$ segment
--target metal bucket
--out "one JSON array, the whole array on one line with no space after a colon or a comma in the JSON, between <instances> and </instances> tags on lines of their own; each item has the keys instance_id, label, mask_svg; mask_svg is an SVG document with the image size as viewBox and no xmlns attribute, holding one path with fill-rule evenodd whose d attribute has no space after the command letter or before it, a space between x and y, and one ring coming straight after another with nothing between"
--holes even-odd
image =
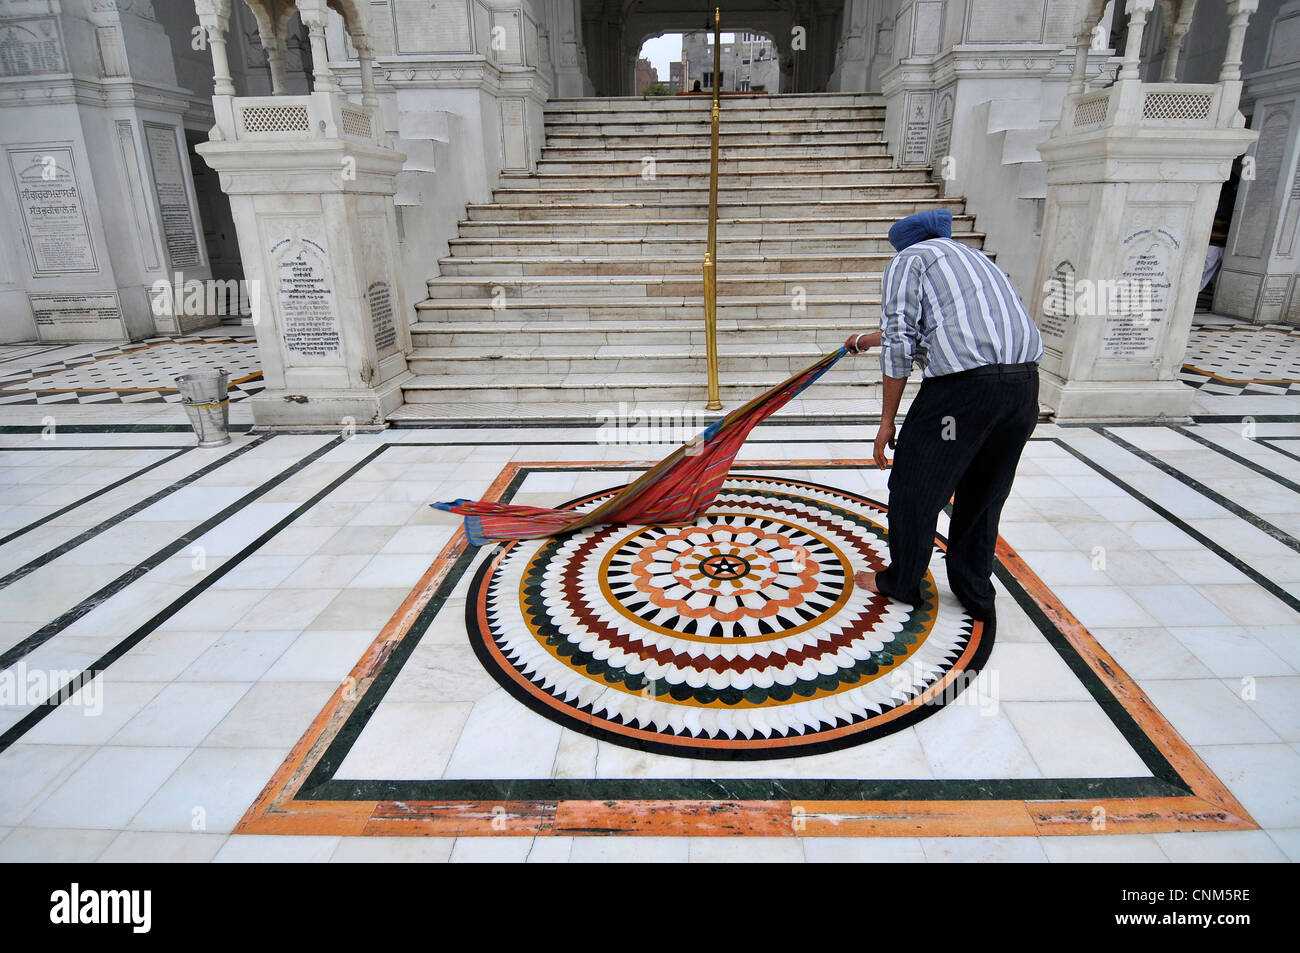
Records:
<instances>
[{"instance_id":1,"label":"metal bucket","mask_svg":"<svg viewBox=\"0 0 1300 953\"><path fill-rule=\"evenodd\" d=\"M189 371L175 379L181 396L181 401L197 435L199 447L216 447L230 443L229 424L228 392L229 374L224 368Z\"/></svg>"}]
</instances>

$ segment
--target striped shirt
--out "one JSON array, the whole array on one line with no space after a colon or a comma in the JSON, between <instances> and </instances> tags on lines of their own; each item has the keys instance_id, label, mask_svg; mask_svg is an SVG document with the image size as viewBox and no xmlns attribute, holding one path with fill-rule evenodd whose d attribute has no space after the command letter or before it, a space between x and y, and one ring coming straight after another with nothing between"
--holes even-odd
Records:
<instances>
[{"instance_id":1,"label":"striped shirt","mask_svg":"<svg viewBox=\"0 0 1300 953\"><path fill-rule=\"evenodd\" d=\"M1038 363L1044 351L1041 336L1006 276L986 255L950 239L932 238L907 247L889 264L883 279L881 366L885 376L907 378L914 363L922 368L925 377L936 377L990 364Z\"/></svg>"}]
</instances>

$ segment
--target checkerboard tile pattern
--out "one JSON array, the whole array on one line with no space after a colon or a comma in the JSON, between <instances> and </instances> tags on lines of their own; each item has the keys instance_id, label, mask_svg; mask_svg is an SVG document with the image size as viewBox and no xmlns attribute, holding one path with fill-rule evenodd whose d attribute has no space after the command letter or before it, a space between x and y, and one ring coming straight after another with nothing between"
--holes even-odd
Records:
<instances>
[{"instance_id":1,"label":"checkerboard tile pattern","mask_svg":"<svg viewBox=\"0 0 1300 953\"><path fill-rule=\"evenodd\" d=\"M1192 330L1180 379L1208 394L1285 396L1300 395L1300 329L1281 325L1217 325L1196 327Z\"/></svg>"},{"instance_id":2,"label":"checkerboard tile pattern","mask_svg":"<svg viewBox=\"0 0 1300 953\"><path fill-rule=\"evenodd\" d=\"M201 337L147 339L138 343L101 349L89 354L58 360L0 374L0 405L131 403L180 403L180 397L173 381L187 370L222 367L230 373L229 400L240 401L265 389L255 343L251 336L234 336L224 339Z\"/></svg>"}]
</instances>

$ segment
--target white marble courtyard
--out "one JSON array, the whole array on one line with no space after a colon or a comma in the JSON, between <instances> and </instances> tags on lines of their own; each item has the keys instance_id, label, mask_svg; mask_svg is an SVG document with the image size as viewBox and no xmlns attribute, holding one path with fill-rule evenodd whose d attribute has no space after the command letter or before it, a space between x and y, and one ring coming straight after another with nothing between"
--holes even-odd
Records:
<instances>
[{"instance_id":1,"label":"white marble courtyard","mask_svg":"<svg viewBox=\"0 0 1300 953\"><path fill-rule=\"evenodd\" d=\"M1179 750L1190 751L1249 817L1238 829L1056 835L964 827L945 836L776 836L755 822L752 837L576 836L550 831L488 836L378 836L336 830L232 834L348 679L456 532L460 519L428 508L432 500L484 496L508 465L519 467L514 500L550 506L626 480L617 464L658 459L668 447L601 444L595 427L446 426L351 435L250 433L247 409L234 401L230 446L198 451L174 401L124 397L146 386L115 366L103 391L93 381L45 391L21 383L76 374L93 348L8 347L0 351L0 395L39 393L52 399L0 403L0 619L8 693L0 719L0 860L521 860L1280 861L1300 858L1300 413L1288 368L1300 351L1293 331L1222 327L1192 336L1201 384L1190 426L1038 427L1003 518L1002 538L1170 725ZM610 782L650 793L700 781L727 787L762 778L792 785L809 778L854 779L881 789L942 784L954 790L1078 779L1100 785L1149 782L1153 768L1138 753L1142 739L1072 665L1059 640L1000 582L999 629L981 676L997 712L953 704L896 733L833 753L765 762L719 762L648 753L582 735L538 714L501 689L469 648L464 612L472 575L489 553L476 553L419 625L414 644L327 784L376 785L547 784L600 797ZM885 503L885 475L866 466L874 425L780 420L756 430L735 470L808 481ZM102 671L82 693L57 706L40 705L32 673ZM1260 360L1251 335L1267 335L1276 360ZM174 369L161 357L141 375Z\"/></svg>"}]
</instances>

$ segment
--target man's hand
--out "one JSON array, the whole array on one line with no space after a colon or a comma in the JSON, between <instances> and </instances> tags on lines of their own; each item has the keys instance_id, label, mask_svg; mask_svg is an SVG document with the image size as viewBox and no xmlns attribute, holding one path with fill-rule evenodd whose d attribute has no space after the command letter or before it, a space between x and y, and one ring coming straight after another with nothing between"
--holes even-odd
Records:
<instances>
[{"instance_id":1,"label":"man's hand","mask_svg":"<svg viewBox=\"0 0 1300 953\"><path fill-rule=\"evenodd\" d=\"M844 341L844 346L850 354L857 354L875 347L879 346L881 338L880 331L851 335Z\"/></svg>"},{"instance_id":2,"label":"man's hand","mask_svg":"<svg viewBox=\"0 0 1300 953\"><path fill-rule=\"evenodd\" d=\"M895 443L896 427L892 420L887 422L882 421L875 440L873 457L878 469L885 469L892 465L892 459L885 456L886 449L894 449Z\"/></svg>"}]
</instances>

